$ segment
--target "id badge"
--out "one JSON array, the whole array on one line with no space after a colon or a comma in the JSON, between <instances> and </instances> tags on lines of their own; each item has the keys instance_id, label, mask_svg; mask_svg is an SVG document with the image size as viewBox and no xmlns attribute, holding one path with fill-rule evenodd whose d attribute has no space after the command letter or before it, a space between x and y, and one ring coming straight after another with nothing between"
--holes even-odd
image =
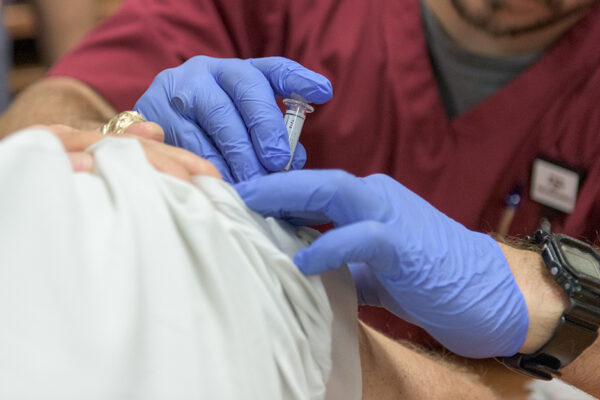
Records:
<instances>
[{"instance_id":1,"label":"id badge","mask_svg":"<svg viewBox=\"0 0 600 400\"><path fill-rule=\"evenodd\" d=\"M583 173L579 171L542 158L536 158L533 163L531 179L530 196L532 200L546 206L568 214L574 210L577 199L579 189L583 179Z\"/></svg>"}]
</instances>

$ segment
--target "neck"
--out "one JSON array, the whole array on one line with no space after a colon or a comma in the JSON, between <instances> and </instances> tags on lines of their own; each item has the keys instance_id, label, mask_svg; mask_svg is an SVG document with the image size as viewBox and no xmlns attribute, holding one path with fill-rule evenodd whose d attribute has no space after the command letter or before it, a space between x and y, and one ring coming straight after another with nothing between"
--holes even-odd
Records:
<instances>
[{"instance_id":1,"label":"neck","mask_svg":"<svg viewBox=\"0 0 600 400\"><path fill-rule=\"evenodd\" d=\"M588 12L584 10L540 31L528 33L513 37L497 37L471 25L460 16L448 0L424 0L425 4L436 16L450 37L460 46L470 51L484 55L501 56L517 55L542 50L548 47L558 39Z\"/></svg>"}]
</instances>

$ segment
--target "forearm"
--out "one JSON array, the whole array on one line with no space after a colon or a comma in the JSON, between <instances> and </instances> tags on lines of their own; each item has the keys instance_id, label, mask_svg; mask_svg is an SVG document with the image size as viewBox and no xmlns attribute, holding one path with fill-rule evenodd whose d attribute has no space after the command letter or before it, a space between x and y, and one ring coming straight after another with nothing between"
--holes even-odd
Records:
<instances>
[{"instance_id":1,"label":"forearm","mask_svg":"<svg viewBox=\"0 0 600 400\"><path fill-rule=\"evenodd\" d=\"M519 352L527 354L535 352L543 346L552 336L558 324L560 317L568 305L566 296L561 288L554 282L546 268L540 255L531 251L517 249L510 246L501 244L502 249L507 259L528 306L530 323L526 340ZM569 365L562 370L563 374L562 379L571 384L597 397L600 396L600 382L597 378L597 369L600 365L600 343L597 339L595 343Z\"/></svg>"},{"instance_id":2,"label":"forearm","mask_svg":"<svg viewBox=\"0 0 600 400\"><path fill-rule=\"evenodd\" d=\"M29 87L18 96L7 111L0 118L0 138L25 127L37 124L62 124L81 129L96 129L112 117L117 112L98 93L83 83L74 79L62 78L47 78Z\"/></svg>"},{"instance_id":3,"label":"forearm","mask_svg":"<svg viewBox=\"0 0 600 400\"><path fill-rule=\"evenodd\" d=\"M582 354L563 370L563 380L579 388L596 397L600 397L600 381L598 378L598 369L600 366L600 340L597 338L593 345L586 349Z\"/></svg>"},{"instance_id":4,"label":"forearm","mask_svg":"<svg viewBox=\"0 0 600 400\"><path fill-rule=\"evenodd\" d=\"M38 15L42 33L41 38L43 46L45 61L50 65L63 55L82 39L86 33L92 29L95 24L97 12L96 7L96 1L88 0L35 0L34 4Z\"/></svg>"},{"instance_id":5,"label":"forearm","mask_svg":"<svg viewBox=\"0 0 600 400\"><path fill-rule=\"evenodd\" d=\"M451 398L470 399L495 399L499 398L490 388L480 381L478 376L470 372L457 363L449 362L439 355L433 356L390 339L361 323L359 328L359 343L363 376L363 398L367 400L372 399L382 400L389 399L447 399Z\"/></svg>"}]
</instances>

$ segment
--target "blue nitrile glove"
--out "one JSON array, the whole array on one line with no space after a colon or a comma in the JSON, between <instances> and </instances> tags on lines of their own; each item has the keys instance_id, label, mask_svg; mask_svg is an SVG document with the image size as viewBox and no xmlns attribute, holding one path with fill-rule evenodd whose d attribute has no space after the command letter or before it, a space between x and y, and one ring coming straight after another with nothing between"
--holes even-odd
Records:
<instances>
[{"instance_id":1,"label":"blue nitrile glove","mask_svg":"<svg viewBox=\"0 0 600 400\"><path fill-rule=\"evenodd\" d=\"M290 155L288 136L282 114L275 101L275 96L288 97L294 92L310 102L321 104L332 98L332 85L326 78L286 58L274 57L243 60L239 59L220 59L197 55L178 67L162 71L133 107L148 120L158 123L164 129L166 143L187 149L211 161L220 171L224 179L230 182L244 180L273 171L280 171L287 165ZM306 151L299 143L296 149L292 168L302 168L306 159Z\"/></svg>"},{"instance_id":2,"label":"blue nitrile glove","mask_svg":"<svg viewBox=\"0 0 600 400\"><path fill-rule=\"evenodd\" d=\"M264 215L285 219L295 224L312 225L333 221L335 229L328 231L306 248L296 254L294 261L305 274L317 274L350 262L362 301L381 305L400 317L422 327L449 349L462 356L478 358L513 355L518 352L526 337L529 322L527 306L500 247L490 236L471 231L443 214L421 198L388 176L380 175L358 178L341 171L316 171L306 170L274 174L237 184L235 188L250 208Z\"/></svg>"}]
</instances>

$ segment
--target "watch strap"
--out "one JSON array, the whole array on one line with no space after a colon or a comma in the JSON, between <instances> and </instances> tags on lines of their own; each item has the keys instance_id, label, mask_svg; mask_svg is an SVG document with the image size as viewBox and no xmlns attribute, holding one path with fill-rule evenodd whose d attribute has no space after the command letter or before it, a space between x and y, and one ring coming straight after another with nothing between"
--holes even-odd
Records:
<instances>
[{"instance_id":1,"label":"watch strap","mask_svg":"<svg viewBox=\"0 0 600 400\"><path fill-rule=\"evenodd\" d=\"M584 323L580 321L575 321L568 315L569 309L563 314L553 335L550 339L543 347L533 354L517 354L511 357L499 357L498 360L509 367L517 369L522 372L539 379L551 380L553 375L561 376L559 369L567 365L577 357L588 347L595 341L598 335L597 328Z\"/></svg>"},{"instance_id":2,"label":"watch strap","mask_svg":"<svg viewBox=\"0 0 600 400\"><path fill-rule=\"evenodd\" d=\"M539 230L526 239L531 243L542 247L542 256L547 267L552 274L555 280L565 291L569 297L569 308L564 311L552 336L539 350L532 354L523 354L519 353L511 357L499 357L498 360L509 367L538 379L551 380L553 375L560 376L559 370L569 364L597 339L598 333L598 310L591 310L589 306L570 295L573 286L570 279L566 279L562 276L558 276L551 270L555 263L555 257L551 255L553 250L550 245L552 234Z\"/></svg>"}]
</instances>

